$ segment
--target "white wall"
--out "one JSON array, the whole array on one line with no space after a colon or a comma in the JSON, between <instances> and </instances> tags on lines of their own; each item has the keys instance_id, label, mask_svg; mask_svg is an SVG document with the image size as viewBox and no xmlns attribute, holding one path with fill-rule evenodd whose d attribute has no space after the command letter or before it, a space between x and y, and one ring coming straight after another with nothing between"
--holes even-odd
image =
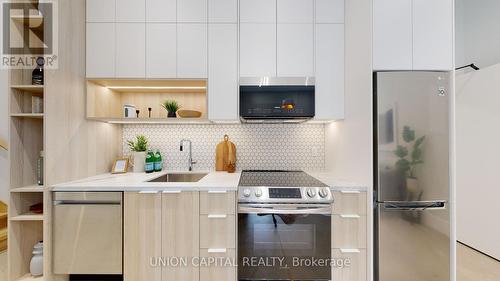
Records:
<instances>
[{"instance_id":1,"label":"white wall","mask_svg":"<svg viewBox=\"0 0 500 281\"><path fill-rule=\"evenodd\" d=\"M462 242L500 260L500 224L498 224L498 216L500 212L500 183L499 179L500 139L499 125L500 117L500 64L499 64L474 72L456 76L456 117L457 135L456 139L457 181L457 239Z\"/></svg>"},{"instance_id":2,"label":"white wall","mask_svg":"<svg viewBox=\"0 0 500 281\"><path fill-rule=\"evenodd\" d=\"M496 0L456 0L456 64L459 66L474 63L481 68L500 63L500 1Z\"/></svg>"}]
</instances>

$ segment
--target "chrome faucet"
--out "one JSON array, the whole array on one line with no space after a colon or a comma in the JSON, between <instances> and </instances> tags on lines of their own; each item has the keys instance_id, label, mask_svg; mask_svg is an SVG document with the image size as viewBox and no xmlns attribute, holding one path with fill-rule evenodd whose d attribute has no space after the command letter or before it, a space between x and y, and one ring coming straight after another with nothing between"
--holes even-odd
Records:
<instances>
[{"instance_id":1,"label":"chrome faucet","mask_svg":"<svg viewBox=\"0 0 500 281\"><path fill-rule=\"evenodd\" d=\"M192 141L188 139L182 139L180 142L180 151L183 151L184 149L184 142L188 142L189 144L189 157L188 159L189 171L192 171L193 167L193 164L196 164L197 162L192 160Z\"/></svg>"}]
</instances>

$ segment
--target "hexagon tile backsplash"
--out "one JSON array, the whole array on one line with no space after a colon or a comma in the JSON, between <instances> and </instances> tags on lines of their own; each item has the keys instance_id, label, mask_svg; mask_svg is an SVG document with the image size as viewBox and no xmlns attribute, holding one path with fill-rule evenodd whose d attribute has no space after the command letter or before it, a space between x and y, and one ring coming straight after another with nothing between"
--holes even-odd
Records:
<instances>
[{"instance_id":1,"label":"hexagon tile backsplash","mask_svg":"<svg viewBox=\"0 0 500 281\"><path fill-rule=\"evenodd\" d=\"M319 171L325 168L324 154L325 150L325 129L324 124L212 124L210 125L123 125L123 155L130 155L130 150L125 141L135 139L136 135L145 135L149 141L149 148L160 150L164 163L164 169L173 170L188 170L188 149L180 151L180 139L190 139L193 144L193 160L198 162L193 166L193 170L215 170L215 147L223 138L224 134L228 134L231 141L237 146L237 170L250 169L270 169Z\"/></svg>"}]
</instances>

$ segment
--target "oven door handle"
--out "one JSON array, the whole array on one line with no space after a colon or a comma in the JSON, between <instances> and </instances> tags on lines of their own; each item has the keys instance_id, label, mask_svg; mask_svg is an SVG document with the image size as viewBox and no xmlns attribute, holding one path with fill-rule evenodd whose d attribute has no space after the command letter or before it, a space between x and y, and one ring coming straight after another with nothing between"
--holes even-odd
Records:
<instances>
[{"instance_id":1,"label":"oven door handle","mask_svg":"<svg viewBox=\"0 0 500 281\"><path fill-rule=\"evenodd\" d=\"M323 206L311 207L285 206L287 207L275 206L267 206L245 205L240 204L238 208L238 213L245 214L281 214L286 215L309 214L314 214L331 215L332 211L331 205Z\"/></svg>"}]
</instances>

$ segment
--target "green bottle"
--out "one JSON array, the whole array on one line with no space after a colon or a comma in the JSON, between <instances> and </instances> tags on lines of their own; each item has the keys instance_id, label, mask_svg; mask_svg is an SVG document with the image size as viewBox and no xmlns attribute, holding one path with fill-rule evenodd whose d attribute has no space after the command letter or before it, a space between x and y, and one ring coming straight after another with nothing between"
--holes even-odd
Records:
<instances>
[{"instance_id":1,"label":"green bottle","mask_svg":"<svg viewBox=\"0 0 500 281\"><path fill-rule=\"evenodd\" d=\"M154 171L157 172L161 171L162 169L162 159L161 154L159 150L156 150L155 156L154 159L155 159L154 166Z\"/></svg>"},{"instance_id":2,"label":"green bottle","mask_svg":"<svg viewBox=\"0 0 500 281\"><path fill-rule=\"evenodd\" d=\"M154 172L154 168L155 158L153 153L152 150L148 150L146 157L145 164L145 171L146 173L150 173Z\"/></svg>"}]
</instances>

